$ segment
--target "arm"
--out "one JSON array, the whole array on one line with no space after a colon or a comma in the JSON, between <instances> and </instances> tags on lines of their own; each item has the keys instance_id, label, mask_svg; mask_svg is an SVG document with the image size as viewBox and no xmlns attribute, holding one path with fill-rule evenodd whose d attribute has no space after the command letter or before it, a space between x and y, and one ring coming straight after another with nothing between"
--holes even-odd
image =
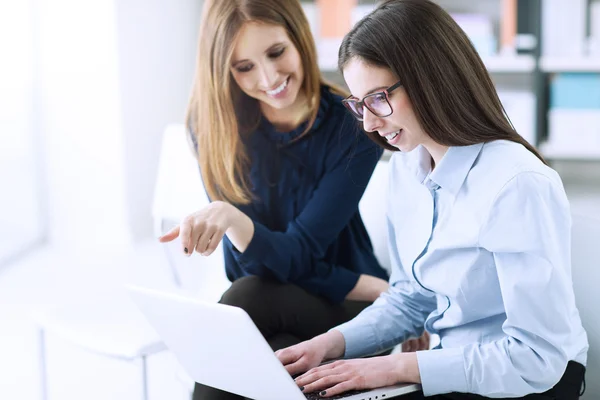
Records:
<instances>
[{"instance_id":1,"label":"arm","mask_svg":"<svg viewBox=\"0 0 600 400\"><path fill-rule=\"evenodd\" d=\"M507 320L503 324L504 337L488 344L472 344L466 347L418 352L418 363L425 395L452 392L468 392L490 397L520 397L530 393L546 391L559 381L569 360L564 349L567 340L572 340L572 317L575 310L574 297L570 276L570 214L567 200L558 178L552 178L533 172L525 172L515 177L500 191L480 232L480 246L493 253Z\"/></svg>"},{"instance_id":2,"label":"arm","mask_svg":"<svg viewBox=\"0 0 600 400\"><path fill-rule=\"evenodd\" d=\"M390 348L412 336L420 336L423 331L423 326L427 317L437 306L436 296L431 292L427 292L406 274L400 260L396 247L396 239L392 222L388 218L388 245L392 267L391 285L387 293L382 294L374 303L352 320L335 328L342 333L345 340L344 358L351 358L374 354Z\"/></svg>"},{"instance_id":3,"label":"arm","mask_svg":"<svg viewBox=\"0 0 600 400\"><path fill-rule=\"evenodd\" d=\"M254 233L246 248L234 254L242 268L255 275L268 274L283 282L310 283L315 280L323 288L322 295L328 297L334 302L342 301L356 285L360 275L341 266L336 266L323 261L327 250L358 209L358 204L382 152L363 134L357 132L356 128L348 129L337 135L331 135L329 146L332 150L326 160L326 170L307 205L294 220L289 223L285 231L281 232L273 231L257 221L253 221Z\"/></svg>"},{"instance_id":4,"label":"arm","mask_svg":"<svg viewBox=\"0 0 600 400\"><path fill-rule=\"evenodd\" d=\"M387 289L387 282L379 278L359 274L341 266L336 266L322 260L329 246L356 212L358 203L381 155L382 151L361 132L353 119L346 118L338 135L328 135L330 150L326 159L326 171L308 204L296 219L289 224L285 232L274 232L252 219L232 205L217 200L207 207L189 216L177 227L160 239L164 242L181 236L183 252L190 255L194 250L205 255L211 255L225 233L234 248L233 254L241 266L252 274L273 276L283 282L293 281L327 297L335 303L347 299L373 301L379 294ZM190 141L195 145L193 134Z\"/></svg>"}]
</instances>

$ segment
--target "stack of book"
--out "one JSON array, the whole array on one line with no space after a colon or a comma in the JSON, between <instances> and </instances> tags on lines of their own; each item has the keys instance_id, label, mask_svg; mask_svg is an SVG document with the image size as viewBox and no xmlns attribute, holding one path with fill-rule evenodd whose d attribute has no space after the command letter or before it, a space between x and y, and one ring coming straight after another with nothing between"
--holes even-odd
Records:
<instances>
[{"instance_id":1,"label":"stack of book","mask_svg":"<svg viewBox=\"0 0 600 400\"><path fill-rule=\"evenodd\" d=\"M579 157L600 156L600 73L560 73L553 76L550 85L550 109L548 113L549 135L546 149L551 152Z\"/></svg>"}]
</instances>

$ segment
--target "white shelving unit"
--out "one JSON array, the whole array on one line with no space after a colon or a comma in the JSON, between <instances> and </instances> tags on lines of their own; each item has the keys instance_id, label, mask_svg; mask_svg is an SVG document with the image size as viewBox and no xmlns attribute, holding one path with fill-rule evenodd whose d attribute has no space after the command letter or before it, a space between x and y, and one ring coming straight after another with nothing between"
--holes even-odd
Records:
<instances>
[{"instance_id":1,"label":"white shelving unit","mask_svg":"<svg viewBox=\"0 0 600 400\"><path fill-rule=\"evenodd\" d=\"M540 57L540 69L545 72L596 72L600 73L600 57L585 57L575 58L553 57Z\"/></svg>"},{"instance_id":2,"label":"white shelving unit","mask_svg":"<svg viewBox=\"0 0 600 400\"><path fill-rule=\"evenodd\" d=\"M525 55L517 55L515 56L492 56L483 58L484 63L490 73L527 73L532 72L535 68L535 59L533 56ZM321 71L328 72L337 72L337 59L333 60L329 54L323 54L319 51L319 64Z\"/></svg>"},{"instance_id":3,"label":"white shelving unit","mask_svg":"<svg viewBox=\"0 0 600 400\"><path fill-rule=\"evenodd\" d=\"M532 72L535 68L536 64L534 56L528 55L522 55L506 56L500 55L498 56L484 57L483 60L489 72L496 73L525 73Z\"/></svg>"},{"instance_id":4,"label":"white shelving unit","mask_svg":"<svg viewBox=\"0 0 600 400\"><path fill-rule=\"evenodd\" d=\"M558 161L562 160L567 161L577 160L580 161L600 161L600 148L583 148L575 150L573 149L561 149L551 145L550 143L544 143L539 146L539 149L545 158Z\"/></svg>"}]
</instances>

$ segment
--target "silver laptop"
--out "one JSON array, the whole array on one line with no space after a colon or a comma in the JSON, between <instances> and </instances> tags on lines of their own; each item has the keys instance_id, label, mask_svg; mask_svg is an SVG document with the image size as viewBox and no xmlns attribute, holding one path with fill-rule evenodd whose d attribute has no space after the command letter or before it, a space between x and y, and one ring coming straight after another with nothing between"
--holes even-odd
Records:
<instances>
[{"instance_id":1,"label":"silver laptop","mask_svg":"<svg viewBox=\"0 0 600 400\"><path fill-rule=\"evenodd\" d=\"M309 398L319 398L315 394L303 394L287 372L246 312L240 308L203 301L179 295L138 287L128 286L128 291L132 299L192 379L199 383L256 400L305 400ZM351 394L342 398L346 400L362 400L387 399L420 390L420 384L400 384L393 386Z\"/></svg>"}]
</instances>

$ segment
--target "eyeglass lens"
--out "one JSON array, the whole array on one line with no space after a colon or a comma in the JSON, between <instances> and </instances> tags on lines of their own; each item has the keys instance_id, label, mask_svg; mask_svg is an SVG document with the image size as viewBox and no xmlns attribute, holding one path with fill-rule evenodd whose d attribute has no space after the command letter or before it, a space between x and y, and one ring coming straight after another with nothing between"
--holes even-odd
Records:
<instances>
[{"instance_id":1,"label":"eyeglass lens","mask_svg":"<svg viewBox=\"0 0 600 400\"><path fill-rule=\"evenodd\" d=\"M348 105L356 116L362 118L364 115L364 106L366 106L371 112L377 116L382 117L390 115L392 111L385 95L385 93L375 93L364 98L362 102L355 100L351 100L347 102Z\"/></svg>"}]
</instances>

